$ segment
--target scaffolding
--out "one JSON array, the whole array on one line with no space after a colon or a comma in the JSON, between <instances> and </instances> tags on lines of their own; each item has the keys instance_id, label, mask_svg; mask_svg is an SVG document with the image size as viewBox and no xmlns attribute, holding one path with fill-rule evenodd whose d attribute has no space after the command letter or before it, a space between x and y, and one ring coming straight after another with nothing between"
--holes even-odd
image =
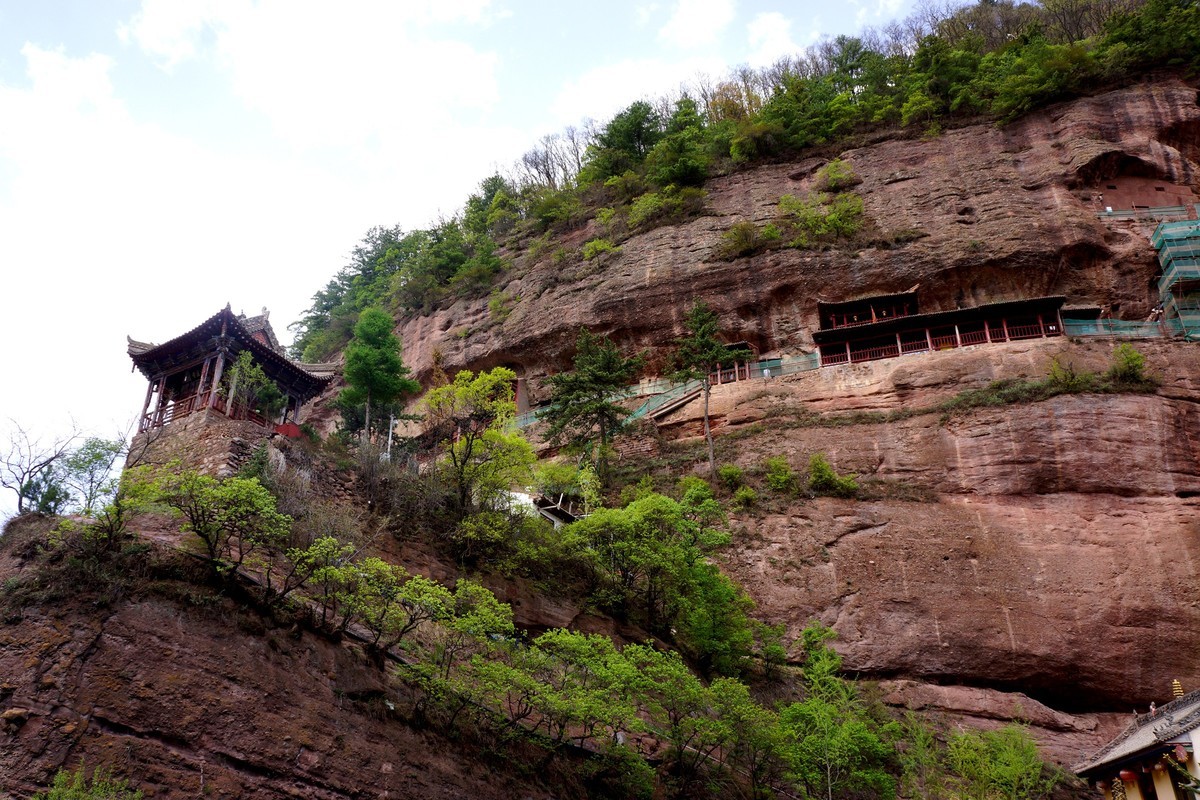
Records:
<instances>
[{"instance_id":1,"label":"scaffolding","mask_svg":"<svg viewBox=\"0 0 1200 800\"><path fill-rule=\"evenodd\" d=\"M1166 326L1178 331L1188 340L1200 340L1200 221L1194 220L1159 223L1150 239L1158 254L1158 259L1163 271L1158 283L1161 302L1162 320Z\"/></svg>"}]
</instances>

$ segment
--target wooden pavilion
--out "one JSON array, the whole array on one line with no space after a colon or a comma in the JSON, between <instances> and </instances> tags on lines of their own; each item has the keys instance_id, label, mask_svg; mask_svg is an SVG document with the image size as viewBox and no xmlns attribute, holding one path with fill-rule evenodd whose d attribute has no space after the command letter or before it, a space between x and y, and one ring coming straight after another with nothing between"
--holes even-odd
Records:
<instances>
[{"instance_id":1,"label":"wooden pavilion","mask_svg":"<svg viewBox=\"0 0 1200 800\"><path fill-rule=\"evenodd\" d=\"M970 308L920 314L915 288L906 292L840 302L818 302L821 328L812 335L819 348L821 366L852 363L896 357L905 354L957 348L965 346L1063 335L1060 311L1065 299L1062 295L992 303Z\"/></svg>"},{"instance_id":2,"label":"wooden pavilion","mask_svg":"<svg viewBox=\"0 0 1200 800\"><path fill-rule=\"evenodd\" d=\"M235 315L228 306L191 330L163 344L152 344L128 339L128 352L135 367L150 381L137 428L139 433L167 425L198 412L217 412L231 419L249 420L263 426L297 423L301 406L321 391L334 375L334 366L329 364L305 364L293 361L285 355L270 325L266 308L259 316ZM256 362L284 395L286 402L278 419L268 419L242 403L232 402L222 393L221 382L226 368L244 351L249 351Z\"/></svg>"}]
</instances>

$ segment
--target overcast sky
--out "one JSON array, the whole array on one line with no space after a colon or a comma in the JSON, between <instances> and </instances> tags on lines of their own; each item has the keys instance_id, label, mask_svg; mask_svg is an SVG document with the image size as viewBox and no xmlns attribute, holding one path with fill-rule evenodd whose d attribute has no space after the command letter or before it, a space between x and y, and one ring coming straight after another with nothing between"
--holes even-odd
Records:
<instances>
[{"instance_id":1,"label":"overcast sky","mask_svg":"<svg viewBox=\"0 0 1200 800\"><path fill-rule=\"evenodd\" d=\"M735 64L765 65L816 40L906 15L912 0L850 0L832 5L814 0L687 0L576 2L562 0L382 0L378 2L271 0L0 0L0 340L6 366L0 374L0 447L8 441L9 418L48 438L72 426L107 437L125 428L141 407L145 383L130 371L124 335L157 343L185 331L226 305L255 314L265 305L281 338L370 226L400 224L411 230L458 211L481 179L514 161L540 137L590 117L602 121L634 100L671 91L700 72L720 78ZM11 492L1 493L0 519L15 507Z\"/></svg>"}]
</instances>

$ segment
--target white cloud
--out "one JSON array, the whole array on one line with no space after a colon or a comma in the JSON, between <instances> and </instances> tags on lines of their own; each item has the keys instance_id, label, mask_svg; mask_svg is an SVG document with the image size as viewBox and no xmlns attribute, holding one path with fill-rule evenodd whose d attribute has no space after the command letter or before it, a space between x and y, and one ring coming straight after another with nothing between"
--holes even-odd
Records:
<instances>
[{"instance_id":1,"label":"white cloud","mask_svg":"<svg viewBox=\"0 0 1200 800\"><path fill-rule=\"evenodd\" d=\"M878 0L872 5L862 4L856 1L851 3L859 8L855 16L856 27L861 27L894 19L898 17L905 4L905 0Z\"/></svg>"},{"instance_id":2,"label":"white cloud","mask_svg":"<svg viewBox=\"0 0 1200 800\"><path fill-rule=\"evenodd\" d=\"M783 56L797 54L801 48L791 38L791 21L779 12L769 12L756 15L747 25L748 42L751 52L747 59L750 65L756 67L768 66Z\"/></svg>"},{"instance_id":3,"label":"white cloud","mask_svg":"<svg viewBox=\"0 0 1200 800\"><path fill-rule=\"evenodd\" d=\"M606 65L585 73L578 78L565 84L549 105L552 118L563 125L576 123L585 117L606 120L638 98L652 98L674 92L700 74L722 74L727 71L727 66L720 58L693 58L677 61L664 61L653 59L632 59Z\"/></svg>"},{"instance_id":4,"label":"white cloud","mask_svg":"<svg viewBox=\"0 0 1200 800\"><path fill-rule=\"evenodd\" d=\"M494 53L480 52L466 42L438 34L438 26L486 24L506 12L491 10L489 0L427 0L399 3L376 0L341 3L335 7L312 0L203 0L195 6L162 0L145 0L142 7L121 30L124 39L134 41L162 66L169 68L188 58L213 59L227 76L234 91L246 107L267 117L278 135L296 147L357 146L385 140L412 148L431 131L457 123L456 115L485 112L498 101L499 91L494 74L498 61Z\"/></svg>"},{"instance_id":5,"label":"white cloud","mask_svg":"<svg viewBox=\"0 0 1200 800\"><path fill-rule=\"evenodd\" d=\"M118 25L117 33L123 43L135 43L145 52L154 58L160 67L169 71L178 64L196 56L201 46L201 37L212 21L219 16L220 0L194 0L182 3L171 0L143 0L141 8L127 21Z\"/></svg>"},{"instance_id":6,"label":"white cloud","mask_svg":"<svg viewBox=\"0 0 1200 800\"><path fill-rule=\"evenodd\" d=\"M635 24L640 28L646 26L656 14L660 8L660 4L656 2L638 4L634 10Z\"/></svg>"},{"instance_id":7,"label":"white cloud","mask_svg":"<svg viewBox=\"0 0 1200 800\"><path fill-rule=\"evenodd\" d=\"M678 0L671 17L658 34L660 41L682 48L692 48L716 43L722 33L734 19L736 12L736 0Z\"/></svg>"}]
</instances>

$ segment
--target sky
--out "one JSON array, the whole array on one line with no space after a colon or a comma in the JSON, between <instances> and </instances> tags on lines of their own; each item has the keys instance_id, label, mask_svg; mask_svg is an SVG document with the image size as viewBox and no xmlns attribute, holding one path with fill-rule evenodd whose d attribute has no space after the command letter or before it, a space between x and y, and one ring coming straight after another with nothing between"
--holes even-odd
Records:
<instances>
[{"instance_id":1,"label":"sky","mask_svg":"<svg viewBox=\"0 0 1200 800\"><path fill-rule=\"evenodd\" d=\"M380 225L420 228L458 211L483 178L507 167L544 135L591 118L603 122L635 100L668 94L699 74L720 78L736 65L763 66L820 40L907 15L913 0L847 0L833 5L815 0L606 0L344 0L334 3L299 0L0 0L0 341L7 366L0 378L0 450L16 426L45 441L73 429L110 438L128 429L144 398L145 380L131 369L124 336L160 343L193 327L226 305L253 315L266 306L281 340L369 228ZM13 513L15 497L0 492L0 519Z\"/></svg>"}]
</instances>

